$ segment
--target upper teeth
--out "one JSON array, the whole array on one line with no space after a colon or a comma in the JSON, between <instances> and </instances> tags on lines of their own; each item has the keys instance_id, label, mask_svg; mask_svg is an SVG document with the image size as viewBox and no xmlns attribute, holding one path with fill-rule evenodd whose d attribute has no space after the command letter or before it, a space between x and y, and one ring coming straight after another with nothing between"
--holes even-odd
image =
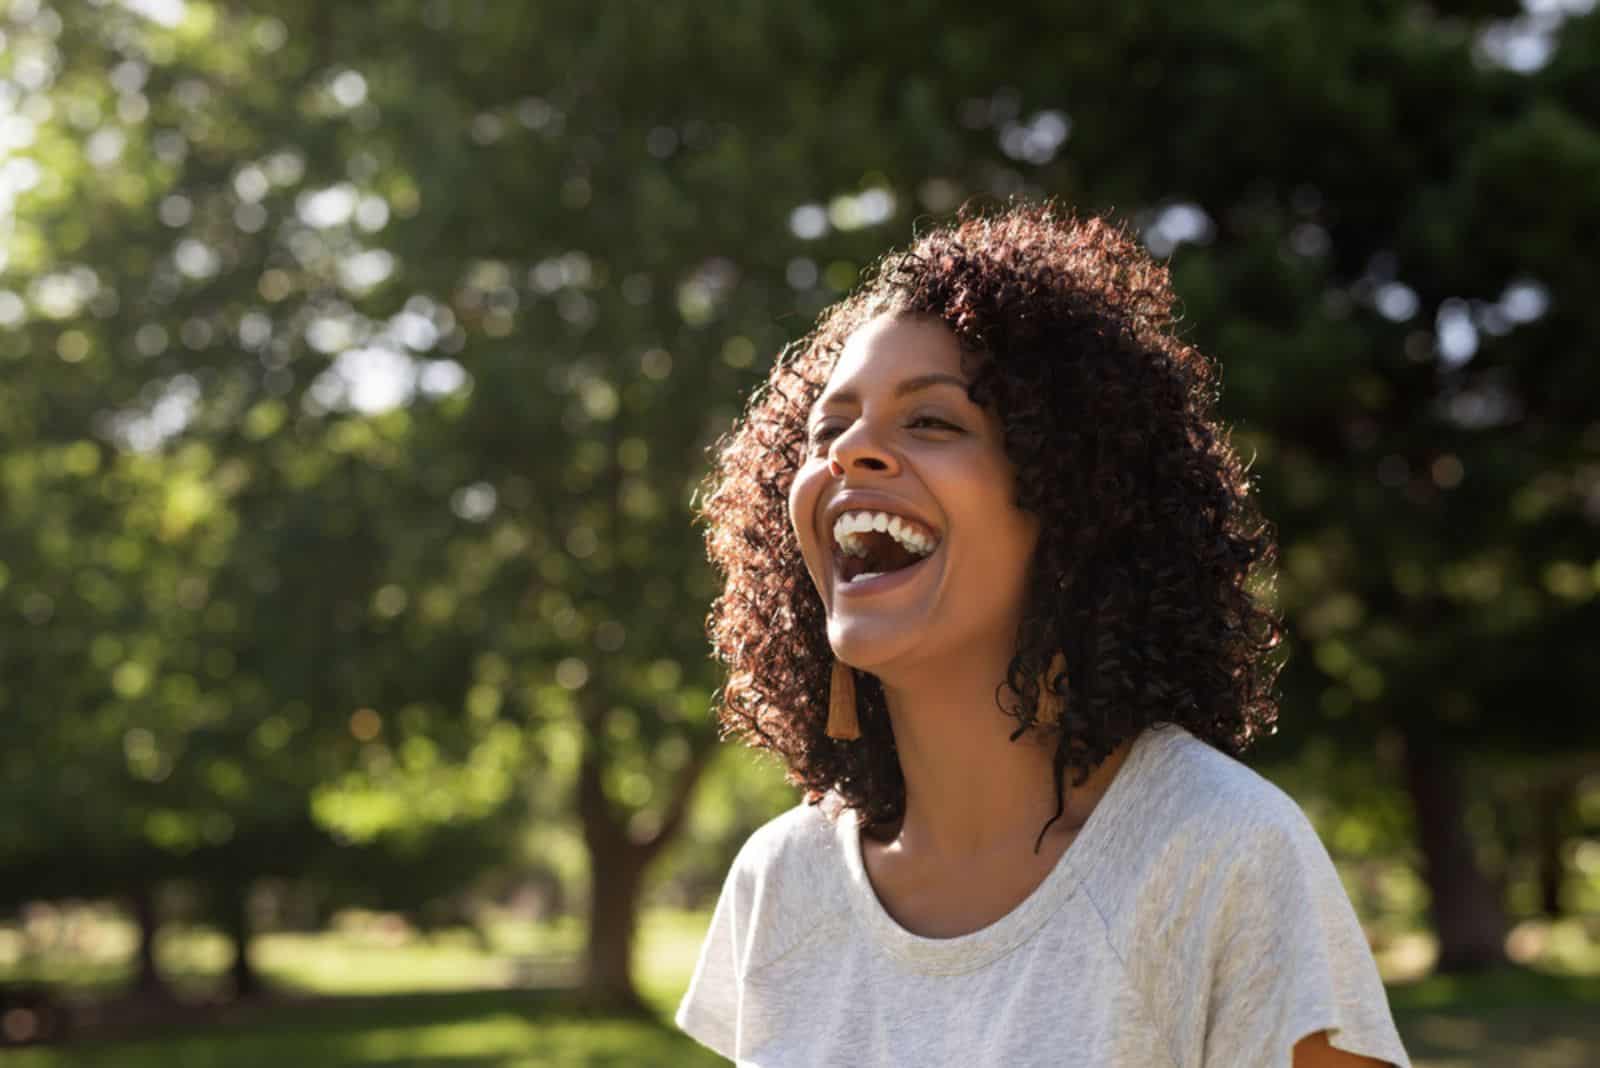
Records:
<instances>
[{"instance_id":1,"label":"upper teeth","mask_svg":"<svg viewBox=\"0 0 1600 1068\"><path fill-rule=\"evenodd\" d=\"M833 532L836 541L845 553L855 556L866 556L864 540L856 536L862 532L875 531L888 533L901 545L911 552L921 556L931 553L937 544L937 537L910 521L885 512L849 511L840 515L835 521Z\"/></svg>"}]
</instances>

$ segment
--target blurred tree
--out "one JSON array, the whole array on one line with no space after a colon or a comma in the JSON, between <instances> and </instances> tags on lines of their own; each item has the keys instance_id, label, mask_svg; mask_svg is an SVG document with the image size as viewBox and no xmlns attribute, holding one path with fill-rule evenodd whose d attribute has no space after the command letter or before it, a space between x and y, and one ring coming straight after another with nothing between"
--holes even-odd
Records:
<instances>
[{"instance_id":1,"label":"blurred tree","mask_svg":"<svg viewBox=\"0 0 1600 1068\"><path fill-rule=\"evenodd\" d=\"M245 899L258 876L322 874L347 886L368 871L365 896L413 908L503 862L526 760L522 730L496 713L510 669L470 637L484 619L454 620L483 563L515 552L515 530L464 537L435 472L406 463L413 426L402 411L290 422L276 375L315 317L299 305L291 343L264 311L288 248L234 210L266 196L232 174L233 156L297 128L291 119L254 127L213 99L211 85L254 75L212 34L216 13L199 6L170 28L128 12L16 5L10 10L7 91L17 108L11 131L33 154L10 161L7 192L25 205L10 221L1 307L16 328L0 339L0 359L28 363L0 389L6 450L0 591L19 626L0 652L9 745L0 760L0 795L16 818L0 834L5 898L92 893L129 895L143 931L140 986L154 990L152 887L178 876L203 883L236 947L235 988L252 992ZM418 558L430 558L413 615L400 621ZM289 150L272 157L275 179L305 165Z\"/></svg>"},{"instance_id":2,"label":"blurred tree","mask_svg":"<svg viewBox=\"0 0 1600 1068\"><path fill-rule=\"evenodd\" d=\"M930 32L909 32L903 11L834 4L543 5L28 3L10 8L3 73L13 214L0 279L0 360L25 370L0 377L5 493L0 604L29 625L0 653L5 725L20 743L0 758L0 796L42 816L7 842L105 854L141 843L162 859L309 815L327 840L414 841L493 825L514 797L560 798L581 821L591 873L588 989L597 1000L638 1005L627 969L643 872L680 826L713 742L703 717L717 682L700 624L714 586L688 515L706 452L775 353L922 212L944 213L969 195L1047 194L1128 219L1172 266L1196 343L1225 363L1225 412L1238 423L1285 550L1280 599L1293 629L1283 737L1261 749L1269 760L1320 734L1369 760L1375 735L1399 739L1446 969L1501 960L1505 909L1467 834L1464 758L1596 748L1593 718L1513 714L1532 700L1559 710L1592 692L1600 438L1588 337L1600 153L1591 67L1600 46L1598 16L1522 18L1496 4L1042 4L1023 21L953 4L922 8Z\"/></svg>"}]
</instances>

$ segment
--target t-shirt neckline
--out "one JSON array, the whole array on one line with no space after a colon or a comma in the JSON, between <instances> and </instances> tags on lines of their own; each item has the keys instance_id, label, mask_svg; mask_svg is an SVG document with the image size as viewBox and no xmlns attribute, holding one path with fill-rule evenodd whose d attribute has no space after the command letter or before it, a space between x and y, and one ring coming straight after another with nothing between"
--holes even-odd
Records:
<instances>
[{"instance_id":1,"label":"t-shirt neckline","mask_svg":"<svg viewBox=\"0 0 1600 1068\"><path fill-rule=\"evenodd\" d=\"M884 908L866 873L855 812L841 811L835 829L846 866L852 907L875 943L915 971L930 974L957 974L981 968L1023 944L1076 890L1115 834L1137 792L1137 783L1157 742L1169 733L1187 733L1177 724L1167 724L1158 729L1144 728L1136 738L1127 757L1079 833L1035 890L1003 917L976 931L950 938L930 938L905 930Z\"/></svg>"}]
</instances>

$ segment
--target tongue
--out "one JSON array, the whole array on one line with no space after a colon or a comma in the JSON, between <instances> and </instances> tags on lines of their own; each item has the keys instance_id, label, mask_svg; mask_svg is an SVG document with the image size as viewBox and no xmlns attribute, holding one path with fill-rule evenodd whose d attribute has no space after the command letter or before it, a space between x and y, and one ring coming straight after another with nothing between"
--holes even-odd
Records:
<instances>
[{"instance_id":1,"label":"tongue","mask_svg":"<svg viewBox=\"0 0 1600 1068\"><path fill-rule=\"evenodd\" d=\"M861 570L885 573L893 572L920 561L921 557L903 547L890 535L884 532L870 532L864 535L867 540L868 553L866 559L866 566Z\"/></svg>"}]
</instances>

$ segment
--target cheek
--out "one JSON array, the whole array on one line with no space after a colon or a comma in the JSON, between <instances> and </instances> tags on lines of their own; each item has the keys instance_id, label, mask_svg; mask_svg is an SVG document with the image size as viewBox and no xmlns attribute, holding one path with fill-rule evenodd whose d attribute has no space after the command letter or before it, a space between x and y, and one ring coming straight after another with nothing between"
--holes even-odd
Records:
<instances>
[{"instance_id":1,"label":"cheek","mask_svg":"<svg viewBox=\"0 0 1600 1068\"><path fill-rule=\"evenodd\" d=\"M990 518L993 532L1020 552L1030 551L1036 544L1041 530L1041 520L1037 515L1018 506L1011 487L1007 487L1007 492L991 496L984 511Z\"/></svg>"},{"instance_id":2,"label":"cheek","mask_svg":"<svg viewBox=\"0 0 1600 1068\"><path fill-rule=\"evenodd\" d=\"M817 464L807 463L797 472L789 493L789 518L803 549L810 553L813 547L816 510L824 480L821 476L822 470Z\"/></svg>"}]
</instances>

